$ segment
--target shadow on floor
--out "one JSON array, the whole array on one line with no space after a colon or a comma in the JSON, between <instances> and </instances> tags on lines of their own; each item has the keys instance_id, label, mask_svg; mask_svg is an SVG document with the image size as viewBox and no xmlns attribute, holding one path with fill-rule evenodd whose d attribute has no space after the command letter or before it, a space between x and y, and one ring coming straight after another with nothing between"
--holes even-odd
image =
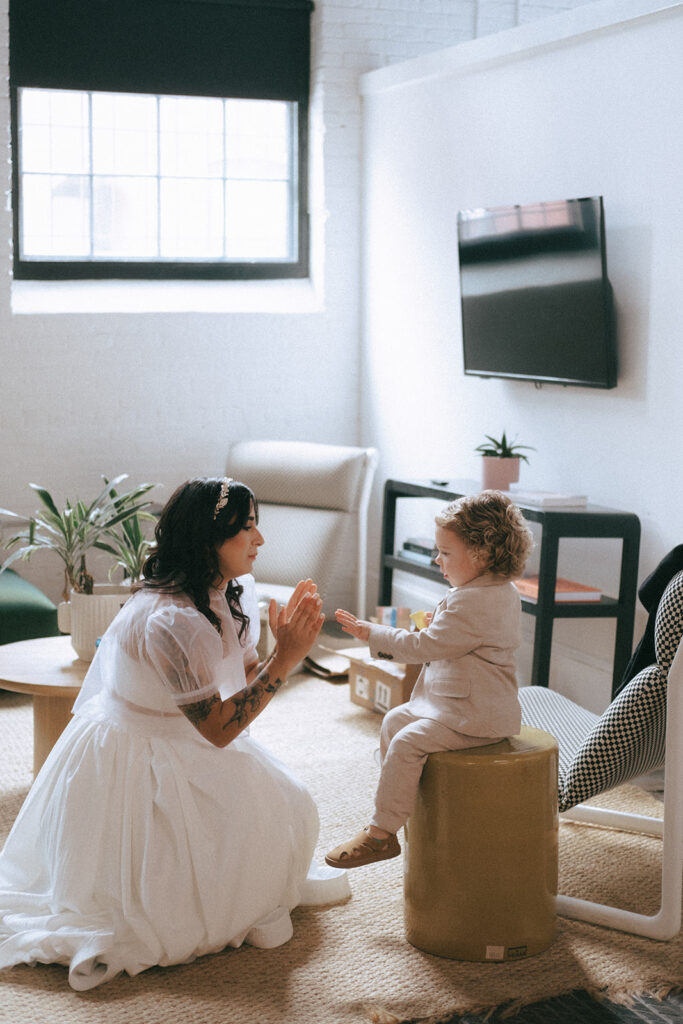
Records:
<instances>
[{"instance_id":1,"label":"shadow on floor","mask_svg":"<svg viewBox=\"0 0 683 1024\"><path fill-rule=\"evenodd\" d=\"M526 1007L513 1016L503 1016L504 1011L496 1011L488 1017L469 1014L449 1019L445 1024L513 1024L652 1024L683 1024L683 991L672 993L662 1001L641 997L634 997L632 1006L624 1006L605 1001L594 1000L587 992L578 991L562 997L558 997Z\"/></svg>"}]
</instances>

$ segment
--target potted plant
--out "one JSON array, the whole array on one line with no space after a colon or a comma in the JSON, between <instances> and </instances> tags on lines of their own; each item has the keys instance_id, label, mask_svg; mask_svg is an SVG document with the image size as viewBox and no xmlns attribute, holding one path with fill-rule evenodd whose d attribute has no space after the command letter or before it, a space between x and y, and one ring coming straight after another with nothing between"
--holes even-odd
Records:
<instances>
[{"instance_id":1,"label":"potted plant","mask_svg":"<svg viewBox=\"0 0 683 1024\"><path fill-rule=\"evenodd\" d=\"M504 430L501 437L497 439L489 435L485 435L486 441L478 446L475 451L482 455L482 489L508 490L513 482L518 481L521 461L529 462L528 458L521 450L535 450L530 446L508 441Z\"/></svg>"},{"instance_id":2,"label":"potted plant","mask_svg":"<svg viewBox=\"0 0 683 1024\"><path fill-rule=\"evenodd\" d=\"M158 517L146 509L152 503L146 503L146 508L141 508L125 518L112 527L104 531L105 540L97 541L93 546L110 554L115 560L109 571L110 581L115 571L121 569L124 583L129 584L141 579L143 567L153 542L143 524L147 522L154 522ZM109 495L116 501L122 500L112 485Z\"/></svg>"},{"instance_id":3,"label":"potted plant","mask_svg":"<svg viewBox=\"0 0 683 1024\"><path fill-rule=\"evenodd\" d=\"M59 509L50 492L42 486L29 484L37 493L43 506L28 521L28 525L9 539L4 547L16 548L0 567L0 573L17 559L28 560L35 552L46 549L54 551L64 564L65 579L63 600L58 609L59 628L64 632L71 632L73 646L80 659L91 660L94 655L96 642L125 601L129 593L129 585L96 584L86 565L86 556L91 549L96 548L112 553L118 558L129 538L135 539L135 528L131 522L130 532L120 536L125 523L139 519L151 503L142 499L156 484L144 483L120 494L115 489L127 477L124 473L110 482L103 476L105 487L88 505L79 499L73 502L67 498L63 508ZM19 519L24 518L8 510L0 509L5 515Z\"/></svg>"}]
</instances>

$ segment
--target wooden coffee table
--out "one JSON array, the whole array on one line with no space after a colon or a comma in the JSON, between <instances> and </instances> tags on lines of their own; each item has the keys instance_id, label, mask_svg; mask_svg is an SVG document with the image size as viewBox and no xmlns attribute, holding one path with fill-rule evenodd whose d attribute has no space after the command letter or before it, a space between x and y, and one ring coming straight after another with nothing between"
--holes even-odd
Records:
<instances>
[{"instance_id":1,"label":"wooden coffee table","mask_svg":"<svg viewBox=\"0 0 683 1024\"><path fill-rule=\"evenodd\" d=\"M34 743L33 763L35 776L70 719L72 707L90 663L78 659L71 645L71 636L57 636L23 641L0 645L0 688L20 693L29 694L33 697Z\"/></svg>"}]
</instances>

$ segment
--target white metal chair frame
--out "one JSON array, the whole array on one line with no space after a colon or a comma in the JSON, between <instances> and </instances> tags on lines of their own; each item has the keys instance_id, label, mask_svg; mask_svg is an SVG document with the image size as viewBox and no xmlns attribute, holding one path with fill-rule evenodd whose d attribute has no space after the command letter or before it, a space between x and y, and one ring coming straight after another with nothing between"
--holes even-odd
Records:
<instances>
[{"instance_id":1,"label":"white metal chair frame","mask_svg":"<svg viewBox=\"0 0 683 1024\"><path fill-rule=\"evenodd\" d=\"M662 837L661 903L658 912L652 915L638 913L565 895L557 895L558 914L659 940L672 939L681 929L681 902L683 894L683 640L679 646L668 673L665 772L664 813L663 819L580 804L562 813L563 819Z\"/></svg>"}]
</instances>

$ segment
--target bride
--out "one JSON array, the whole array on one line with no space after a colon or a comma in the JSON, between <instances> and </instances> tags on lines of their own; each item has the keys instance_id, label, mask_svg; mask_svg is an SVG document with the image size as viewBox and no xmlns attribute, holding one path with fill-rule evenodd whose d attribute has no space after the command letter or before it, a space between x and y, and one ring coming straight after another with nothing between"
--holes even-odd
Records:
<instances>
[{"instance_id":1,"label":"bride","mask_svg":"<svg viewBox=\"0 0 683 1024\"><path fill-rule=\"evenodd\" d=\"M349 891L345 873L311 864L318 833L318 813L309 792L282 765L248 735L248 726L267 706L314 643L322 624L321 600L311 580L300 582L287 608L270 607L268 617L277 643L268 661L258 664L255 645L259 625L252 571L261 543L257 503L248 487L231 479L201 478L181 484L166 504L155 530L156 544L144 568L144 579L104 635L74 707L74 717L51 752L28 795L0 856L0 967L37 962L66 964L73 989L91 989L124 971L133 976L151 966L176 964L244 942L264 948L280 945L292 936L291 910L300 903L330 903L345 899Z\"/></svg>"}]
</instances>

